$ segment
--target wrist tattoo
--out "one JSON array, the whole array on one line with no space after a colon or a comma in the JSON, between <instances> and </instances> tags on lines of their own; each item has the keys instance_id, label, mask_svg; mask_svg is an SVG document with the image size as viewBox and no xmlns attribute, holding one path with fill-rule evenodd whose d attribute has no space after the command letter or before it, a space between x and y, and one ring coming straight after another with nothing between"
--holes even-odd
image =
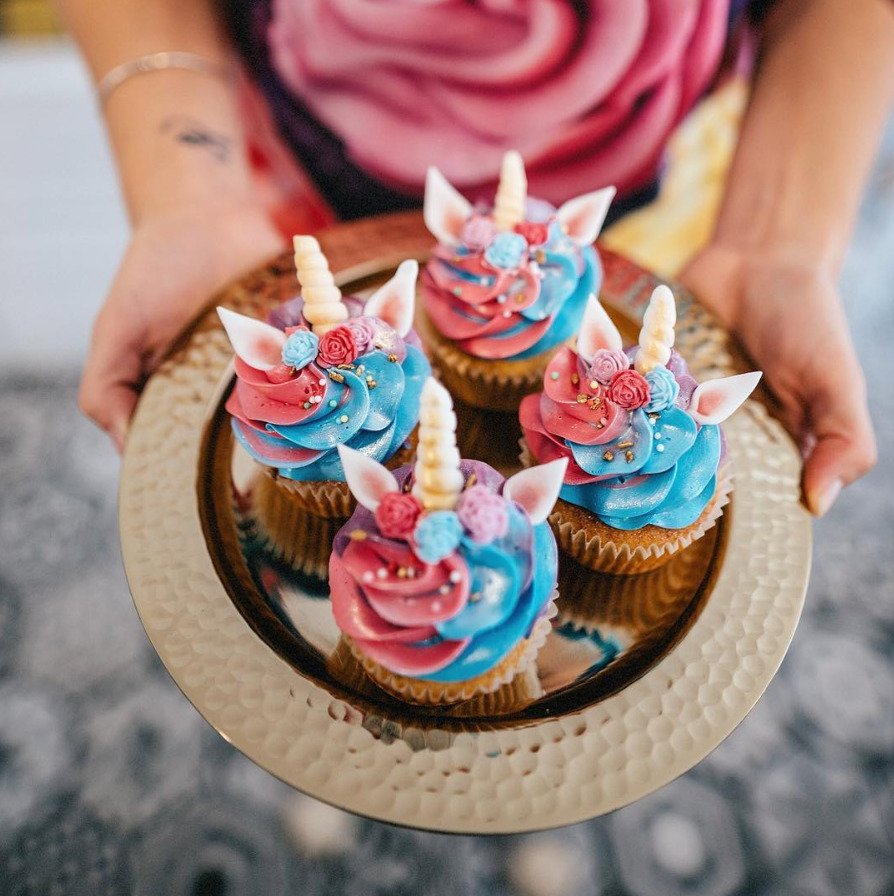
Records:
<instances>
[{"instance_id":1,"label":"wrist tattoo","mask_svg":"<svg viewBox=\"0 0 894 896\"><path fill-rule=\"evenodd\" d=\"M233 142L231 138L219 132L214 131L195 119L185 116L171 116L163 121L160 127L161 133L172 135L174 140L186 146L194 146L207 151L218 162L225 163L229 160Z\"/></svg>"}]
</instances>

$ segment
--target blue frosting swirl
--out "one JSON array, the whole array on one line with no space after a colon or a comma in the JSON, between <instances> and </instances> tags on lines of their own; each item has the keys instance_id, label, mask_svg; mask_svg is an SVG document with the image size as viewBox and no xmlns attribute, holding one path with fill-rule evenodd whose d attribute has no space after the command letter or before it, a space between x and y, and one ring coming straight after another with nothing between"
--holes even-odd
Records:
<instances>
[{"instance_id":1,"label":"blue frosting swirl","mask_svg":"<svg viewBox=\"0 0 894 896\"><path fill-rule=\"evenodd\" d=\"M345 480L344 472L337 450L338 445L343 444L362 452L380 462L386 461L402 447L418 421L421 389L431 370L429 362L420 349L408 344L403 362L391 361L383 351L377 349L356 359L353 369L338 369L344 381L340 383L328 377L318 411L299 423L292 425L267 424L267 429L281 438L252 432L254 442L270 448L269 455L251 443L244 435L241 422L233 417L232 426L236 438L251 456L266 466L276 466L282 477L300 481ZM287 444L323 453L313 460L292 466L279 466L270 460L283 445L283 438ZM363 375L356 373L362 364Z\"/></svg>"},{"instance_id":2,"label":"blue frosting swirl","mask_svg":"<svg viewBox=\"0 0 894 896\"><path fill-rule=\"evenodd\" d=\"M669 529L684 528L696 521L712 498L716 487L716 475L722 452L722 441L719 427L711 425L698 426L687 412L676 406L671 406L657 414L646 415L642 410L633 411L627 428L612 442L600 445L584 446L566 441L577 463L589 474L611 477L582 485L563 485L560 498L589 510L607 525L623 530L636 530L648 525ZM633 462L627 460L627 450L633 451ZM621 448L631 443L633 448Z\"/></svg>"},{"instance_id":3,"label":"blue frosting swirl","mask_svg":"<svg viewBox=\"0 0 894 896\"><path fill-rule=\"evenodd\" d=\"M526 514L513 505L509 509L509 526L506 535L486 545L479 545L467 538L463 539L458 551L468 565L471 576L470 593L479 597L469 601L461 612L436 626L440 637L446 639L472 638L459 657L438 672L425 674L422 678L443 683L460 682L485 673L497 666L519 642L528 636L547 603L555 585L558 559L555 539L547 522L532 526Z\"/></svg>"}]
</instances>

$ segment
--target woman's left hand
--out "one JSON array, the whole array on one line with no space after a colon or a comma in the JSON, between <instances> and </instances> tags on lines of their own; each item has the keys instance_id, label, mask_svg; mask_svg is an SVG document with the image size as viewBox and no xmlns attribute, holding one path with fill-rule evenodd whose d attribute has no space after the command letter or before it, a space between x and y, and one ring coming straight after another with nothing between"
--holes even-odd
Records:
<instances>
[{"instance_id":1,"label":"woman's left hand","mask_svg":"<svg viewBox=\"0 0 894 896\"><path fill-rule=\"evenodd\" d=\"M709 245L690 262L679 279L716 315L744 347L764 376L763 381L777 403L780 417L806 457L801 486L804 500L811 513L822 517L844 487L873 468L878 453L867 404L865 380L851 338L834 277L803 258L787 256L780 250L747 253L717 245Z\"/></svg>"}]
</instances>

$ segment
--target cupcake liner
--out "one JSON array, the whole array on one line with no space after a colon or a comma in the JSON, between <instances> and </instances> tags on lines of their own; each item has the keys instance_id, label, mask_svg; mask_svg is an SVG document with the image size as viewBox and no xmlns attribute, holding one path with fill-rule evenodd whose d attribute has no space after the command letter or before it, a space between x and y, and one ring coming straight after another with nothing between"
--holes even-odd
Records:
<instances>
[{"instance_id":1,"label":"cupcake liner","mask_svg":"<svg viewBox=\"0 0 894 896\"><path fill-rule=\"evenodd\" d=\"M560 548L581 564L591 569L616 575L630 575L654 570L666 563L678 552L702 536L716 523L729 500L732 489L732 477L730 468L726 465L718 471L718 483L714 496L696 521L683 529L673 530L652 526L629 532L612 528L599 521L592 513L560 499L549 518Z\"/></svg>"},{"instance_id":2,"label":"cupcake liner","mask_svg":"<svg viewBox=\"0 0 894 896\"><path fill-rule=\"evenodd\" d=\"M504 659L488 672L462 682L445 683L399 675L388 670L364 654L348 636L342 637L355 658L378 687L395 697L417 704L439 706L453 704L492 694L519 679L517 686L490 700L489 704L504 706L503 712L515 707L523 692L529 694L530 686L523 673L534 667L536 656L552 629L551 621L557 611L555 602L558 592L554 589L545 611L535 623L530 635L514 647ZM528 702L536 697L529 696Z\"/></svg>"},{"instance_id":3,"label":"cupcake liner","mask_svg":"<svg viewBox=\"0 0 894 896\"><path fill-rule=\"evenodd\" d=\"M491 359L480 359L463 352L450 340L440 334L421 307L417 314L416 328L423 340L429 357L438 377L451 394L471 407L517 414L519 404L524 396L541 390L544 372L557 347L532 357L521 360Z\"/></svg>"},{"instance_id":4,"label":"cupcake liner","mask_svg":"<svg viewBox=\"0 0 894 896\"><path fill-rule=\"evenodd\" d=\"M675 624L690 605L715 549L716 533L705 532L706 537L701 538L688 549L678 551L658 568L633 576L598 572L580 564L566 553L559 556L559 592L557 623L590 632L623 631L637 639L667 630Z\"/></svg>"},{"instance_id":5,"label":"cupcake liner","mask_svg":"<svg viewBox=\"0 0 894 896\"><path fill-rule=\"evenodd\" d=\"M731 464L727 462L720 467L717 474L717 486L713 497L697 520L689 526L681 529L666 529L650 525L634 531L619 530L604 524L590 511L559 499L549 519L560 549L580 564L592 570L618 575L632 575L656 569L666 563L678 552L687 547L702 536L717 522L730 499L733 483ZM523 439L520 460L523 466L533 466L534 458Z\"/></svg>"},{"instance_id":6,"label":"cupcake liner","mask_svg":"<svg viewBox=\"0 0 894 896\"><path fill-rule=\"evenodd\" d=\"M297 481L280 476L275 468L264 468L263 475L258 478L252 497L260 537L266 541L272 552L295 569L323 579L328 578L328 564L334 536L350 517L356 507L356 502L345 482L331 480L321 481ZM414 456L417 433L415 428L405 445L385 465L390 469L396 469L410 462Z\"/></svg>"}]
</instances>

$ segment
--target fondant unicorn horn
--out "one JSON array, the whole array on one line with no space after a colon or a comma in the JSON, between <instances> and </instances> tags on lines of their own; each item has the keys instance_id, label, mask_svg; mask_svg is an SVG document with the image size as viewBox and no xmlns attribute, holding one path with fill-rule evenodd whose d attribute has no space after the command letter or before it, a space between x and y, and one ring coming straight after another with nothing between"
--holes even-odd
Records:
<instances>
[{"instance_id":1,"label":"fondant unicorn horn","mask_svg":"<svg viewBox=\"0 0 894 896\"><path fill-rule=\"evenodd\" d=\"M524 220L524 215L527 187L527 180L521 155L517 151L509 150L503 157L499 182L493 212L494 224L499 231L510 231L519 223Z\"/></svg>"},{"instance_id":2,"label":"fondant unicorn horn","mask_svg":"<svg viewBox=\"0 0 894 896\"><path fill-rule=\"evenodd\" d=\"M304 299L303 314L315 334L321 336L348 318L348 310L342 300L341 292L335 284L326 259L321 250L318 241L313 237L305 235L296 235L293 240L296 271Z\"/></svg>"},{"instance_id":3,"label":"fondant unicorn horn","mask_svg":"<svg viewBox=\"0 0 894 896\"><path fill-rule=\"evenodd\" d=\"M430 376L424 384L421 392L417 456L413 493L427 510L449 510L454 508L464 485L464 478L459 468L460 458L456 441L456 419L451 398L446 389Z\"/></svg>"},{"instance_id":4,"label":"fondant unicorn horn","mask_svg":"<svg viewBox=\"0 0 894 896\"><path fill-rule=\"evenodd\" d=\"M673 293L667 286L662 284L655 288L644 316L639 338L639 347L634 362L635 369L643 376L655 367L666 365L669 359L674 341L674 327L676 320L676 311Z\"/></svg>"}]
</instances>

